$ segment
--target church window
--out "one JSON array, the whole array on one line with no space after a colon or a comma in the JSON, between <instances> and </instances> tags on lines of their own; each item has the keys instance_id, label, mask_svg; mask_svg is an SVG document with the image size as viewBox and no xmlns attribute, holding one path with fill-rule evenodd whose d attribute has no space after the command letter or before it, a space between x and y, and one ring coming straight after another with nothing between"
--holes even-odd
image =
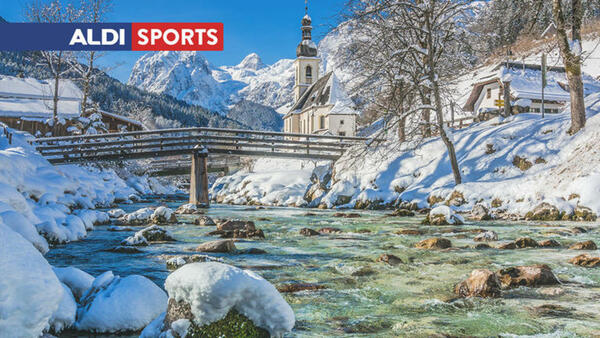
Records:
<instances>
[{"instance_id":1,"label":"church window","mask_svg":"<svg viewBox=\"0 0 600 338\"><path fill-rule=\"evenodd\" d=\"M344 120L340 120L340 125L344 125Z\"/></svg>"},{"instance_id":2,"label":"church window","mask_svg":"<svg viewBox=\"0 0 600 338\"><path fill-rule=\"evenodd\" d=\"M492 96L492 90L493 89L489 88L487 90L487 97L489 100Z\"/></svg>"},{"instance_id":3,"label":"church window","mask_svg":"<svg viewBox=\"0 0 600 338\"><path fill-rule=\"evenodd\" d=\"M320 120L319 127L320 129L324 129L325 127L325 116L320 116Z\"/></svg>"}]
</instances>

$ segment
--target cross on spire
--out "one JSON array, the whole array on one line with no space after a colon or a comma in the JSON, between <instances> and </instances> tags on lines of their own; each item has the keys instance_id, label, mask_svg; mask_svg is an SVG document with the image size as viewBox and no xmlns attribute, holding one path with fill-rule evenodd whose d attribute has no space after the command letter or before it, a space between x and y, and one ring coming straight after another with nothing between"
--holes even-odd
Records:
<instances>
[{"instance_id":1,"label":"cross on spire","mask_svg":"<svg viewBox=\"0 0 600 338\"><path fill-rule=\"evenodd\" d=\"M305 0L305 14L308 14L308 0Z\"/></svg>"}]
</instances>

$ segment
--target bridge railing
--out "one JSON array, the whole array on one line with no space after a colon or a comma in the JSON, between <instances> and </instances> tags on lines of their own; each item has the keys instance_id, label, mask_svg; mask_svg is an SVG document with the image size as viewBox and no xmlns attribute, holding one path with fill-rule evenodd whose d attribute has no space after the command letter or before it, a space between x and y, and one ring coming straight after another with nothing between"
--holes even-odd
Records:
<instances>
[{"instance_id":1,"label":"bridge railing","mask_svg":"<svg viewBox=\"0 0 600 338\"><path fill-rule=\"evenodd\" d=\"M256 156L299 157L321 159L334 159L340 157L344 150L360 142L368 141L368 138L325 135L302 134L211 128L183 128L108 134L39 138L33 142L40 153L54 163L77 162L96 160L112 160L144 158L189 154L196 145L200 144L208 148L211 153Z\"/></svg>"}]
</instances>

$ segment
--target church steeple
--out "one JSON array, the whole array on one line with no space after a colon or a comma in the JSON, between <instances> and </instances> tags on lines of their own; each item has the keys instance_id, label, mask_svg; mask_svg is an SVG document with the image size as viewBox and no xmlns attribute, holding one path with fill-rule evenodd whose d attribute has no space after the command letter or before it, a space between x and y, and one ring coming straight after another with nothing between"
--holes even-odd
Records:
<instances>
[{"instance_id":1,"label":"church steeple","mask_svg":"<svg viewBox=\"0 0 600 338\"><path fill-rule=\"evenodd\" d=\"M305 15L301 21L302 39L296 50L297 58L295 62L296 71L295 88L294 86L295 99L297 102L308 87L318 80L319 74L320 61L317 57L318 53L317 46L312 40L312 20L308 14L308 0L305 0Z\"/></svg>"}]
</instances>

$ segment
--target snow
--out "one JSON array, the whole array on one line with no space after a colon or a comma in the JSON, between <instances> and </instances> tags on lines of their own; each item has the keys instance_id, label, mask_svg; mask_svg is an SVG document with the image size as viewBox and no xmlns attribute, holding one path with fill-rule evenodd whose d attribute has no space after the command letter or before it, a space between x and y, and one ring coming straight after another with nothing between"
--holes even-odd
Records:
<instances>
[{"instance_id":1,"label":"snow","mask_svg":"<svg viewBox=\"0 0 600 338\"><path fill-rule=\"evenodd\" d=\"M77 300L81 299L84 294L91 288L94 281L94 277L87 273L81 270L74 267L53 267L54 272L60 281L68 287L74 296Z\"/></svg>"},{"instance_id":2,"label":"snow","mask_svg":"<svg viewBox=\"0 0 600 338\"><path fill-rule=\"evenodd\" d=\"M267 330L274 336L281 336L286 332L290 332L295 324L295 319L293 311L274 286L253 272L216 262L208 262L206 263L194 263L185 265L169 275L165 283L165 287L170 297L178 301L184 301L190 304L195 323L200 326L206 325L225 317L230 310L234 309L252 320L254 324Z\"/></svg>"},{"instance_id":3,"label":"snow","mask_svg":"<svg viewBox=\"0 0 600 338\"><path fill-rule=\"evenodd\" d=\"M124 210L122 209L113 209L108 211L108 215L112 218L119 218L125 215L126 214Z\"/></svg>"},{"instance_id":4,"label":"snow","mask_svg":"<svg viewBox=\"0 0 600 338\"><path fill-rule=\"evenodd\" d=\"M303 198L313 170L317 164L312 161L285 159L264 159L257 159L252 171L241 170L232 175L217 179L210 189L211 197L222 203L239 204L247 204L251 202L267 205L290 206L301 206L306 203Z\"/></svg>"},{"instance_id":5,"label":"snow","mask_svg":"<svg viewBox=\"0 0 600 338\"><path fill-rule=\"evenodd\" d=\"M39 235L36 228L33 223L21 214L13 210L8 210L0 213L0 221L14 231L18 233L34 245L35 248L39 250L42 254L46 254L49 249L47 241L43 237Z\"/></svg>"},{"instance_id":6,"label":"snow","mask_svg":"<svg viewBox=\"0 0 600 338\"><path fill-rule=\"evenodd\" d=\"M147 278L137 275L133 275L122 278L114 275L109 271L96 278L91 288L81 301L77 311L77 321L74 326L80 330L95 332L117 332L139 330L143 328L166 309L167 299L165 292Z\"/></svg>"},{"instance_id":7,"label":"snow","mask_svg":"<svg viewBox=\"0 0 600 338\"><path fill-rule=\"evenodd\" d=\"M431 210L429 214L431 216L430 217L438 215L442 215L444 216L447 223L452 225L458 223L456 222L464 223L464 219L459 215L454 212L449 206L443 205L439 205Z\"/></svg>"},{"instance_id":8,"label":"snow","mask_svg":"<svg viewBox=\"0 0 600 338\"><path fill-rule=\"evenodd\" d=\"M446 198L454 191L460 191L468 202L457 211L468 211L479 200L490 202L496 198L503 201L502 209L522 216L542 202L548 202L565 211L572 211L577 204L591 208L594 213L600 214L600 202L597 197L600 192L599 154L596 150L600 137L600 92L586 97L588 120L585 129L574 136L568 136L567 131L570 125L570 111L542 117L538 114L521 114L502 120L498 119L476 124L464 129L454 131L455 145L464 183L455 187L446 149L439 137L427 139L414 149L391 142L376 149L371 149L363 160L358 161L351 155L356 152L350 151L336 163L334 183L322 200L329 208L334 206L339 196L350 196L352 206L366 195L372 200L379 200L385 203L398 203L402 201L414 201L423 207L428 206L427 199L430 195ZM534 164L528 171L523 171L512 164L516 155ZM570 194L576 194L580 197L569 201ZM487 154L489 144L494 149L493 153ZM547 163L534 163L541 158Z\"/></svg>"},{"instance_id":9,"label":"snow","mask_svg":"<svg viewBox=\"0 0 600 338\"><path fill-rule=\"evenodd\" d=\"M4 337L39 337L48 325L49 320L59 307L63 297L63 288L50 266L38 250L20 235L3 224L0 224L0 283L0 331Z\"/></svg>"},{"instance_id":10,"label":"snow","mask_svg":"<svg viewBox=\"0 0 600 338\"><path fill-rule=\"evenodd\" d=\"M141 208L143 209L139 209L132 213L126 214L128 215L123 216L123 219L128 223L142 222L149 221L153 215L154 214L154 210L150 208Z\"/></svg>"},{"instance_id":11,"label":"snow","mask_svg":"<svg viewBox=\"0 0 600 338\"><path fill-rule=\"evenodd\" d=\"M74 297L70 289L66 285L61 283L63 288L63 296L58 308L56 312L55 311L50 320L50 327L55 333L59 333L66 328L71 327L74 323L76 319L76 315L77 305Z\"/></svg>"}]
</instances>

